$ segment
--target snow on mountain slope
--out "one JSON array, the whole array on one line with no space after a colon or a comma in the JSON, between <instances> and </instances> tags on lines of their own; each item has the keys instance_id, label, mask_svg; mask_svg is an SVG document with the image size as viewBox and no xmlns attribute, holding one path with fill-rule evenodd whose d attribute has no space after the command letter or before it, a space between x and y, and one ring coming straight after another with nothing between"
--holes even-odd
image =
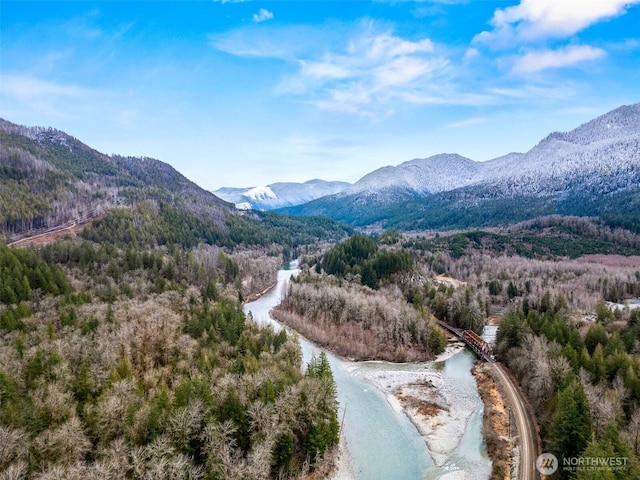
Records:
<instances>
[{"instance_id":1,"label":"snow on mountain slope","mask_svg":"<svg viewBox=\"0 0 640 480\"><path fill-rule=\"evenodd\" d=\"M262 187L255 187L245 192L243 195L248 198L256 202L262 202L270 200L277 199L278 197L269 186L264 186Z\"/></svg>"},{"instance_id":2,"label":"snow on mountain slope","mask_svg":"<svg viewBox=\"0 0 640 480\"><path fill-rule=\"evenodd\" d=\"M555 132L550 135L571 143L581 145L587 145L604 140L623 139L639 133L640 127L640 103L627 106L622 106L586 123L575 129L568 132Z\"/></svg>"},{"instance_id":3,"label":"snow on mountain slope","mask_svg":"<svg viewBox=\"0 0 640 480\"><path fill-rule=\"evenodd\" d=\"M324 196L339 193L351 184L344 182L331 182L315 179L304 183L282 182L276 183L266 186L243 188L224 187L212 193L229 202L235 203L237 208L242 209L271 210L284 207L300 205Z\"/></svg>"},{"instance_id":4,"label":"snow on mountain slope","mask_svg":"<svg viewBox=\"0 0 640 480\"><path fill-rule=\"evenodd\" d=\"M468 185L478 181L479 164L465 157L455 154L442 154L423 159L415 159L396 166L390 166L384 167L367 174L343 192L344 196L365 192L370 193L386 189L395 189L417 194L423 195L445 191Z\"/></svg>"},{"instance_id":5,"label":"snow on mountain slope","mask_svg":"<svg viewBox=\"0 0 640 480\"><path fill-rule=\"evenodd\" d=\"M259 201L249 198L245 190L236 189L236 199L225 196L221 190L215 193L225 199L236 203L247 202L255 208L268 209L292 206L301 206L290 211L303 214L342 215L341 220L373 221L382 215L381 207L389 207L383 215L392 214L394 205L452 191L448 198L463 198L472 203L488 198L505 198L535 196L579 197L607 201L603 196L615 192L631 191L640 185L640 103L618 108L567 132L553 132L526 153L511 153L486 162L477 162L456 154L442 154L423 159L416 159L394 166L384 167L369 173L352 185L342 184L332 192L324 183L317 188L310 182L303 184L273 184L268 187L278 197Z\"/></svg>"},{"instance_id":6,"label":"snow on mountain slope","mask_svg":"<svg viewBox=\"0 0 640 480\"><path fill-rule=\"evenodd\" d=\"M426 205L424 215L428 217L436 206L441 223L445 224L448 218L453 218L470 205L479 205L485 201L493 201L495 205L506 205L498 201L519 197L523 208L530 207L528 215L540 211L548 212L562 203L562 213L579 212L583 214L591 212L594 208L604 212L611 208L619 210L619 204L614 203L624 197L633 199L636 191L640 193L640 104L619 107L568 132L553 132L526 153L513 153L485 162L478 162L453 154L436 155L429 158L412 160L396 166L388 166L369 173L338 195L329 196L290 210L294 213L309 215L321 214L357 225L391 221L391 217L401 217L406 214L407 201L411 201L410 208L419 210L422 201ZM528 203L523 198L539 197Z\"/></svg>"},{"instance_id":7,"label":"snow on mountain slope","mask_svg":"<svg viewBox=\"0 0 640 480\"><path fill-rule=\"evenodd\" d=\"M620 107L569 132L553 132L527 153L513 153L485 162L476 162L456 154L442 154L423 159L415 159L396 166L384 167L367 174L340 195L381 195L386 203L403 198L408 194L422 196L474 185L493 186L506 194L532 194L551 193L562 190L578 178L601 175L608 177L622 171L635 175L640 169L640 104Z\"/></svg>"},{"instance_id":8,"label":"snow on mountain slope","mask_svg":"<svg viewBox=\"0 0 640 480\"><path fill-rule=\"evenodd\" d=\"M602 183L601 191L611 190L612 178L624 172L628 178L618 179L614 183L627 182L640 175L640 104L624 106L595 119L569 132L555 132L549 135L527 153L518 156L515 161L498 159L482 163L483 177L482 184L497 186L503 193L532 195L547 194L562 191L578 181L585 181L589 177L589 184Z\"/></svg>"}]
</instances>

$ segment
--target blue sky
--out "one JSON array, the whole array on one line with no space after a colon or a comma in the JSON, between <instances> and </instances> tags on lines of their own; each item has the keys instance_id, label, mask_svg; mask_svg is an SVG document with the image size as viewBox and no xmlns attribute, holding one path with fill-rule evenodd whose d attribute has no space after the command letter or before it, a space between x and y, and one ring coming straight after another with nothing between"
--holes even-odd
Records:
<instances>
[{"instance_id":1,"label":"blue sky","mask_svg":"<svg viewBox=\"0 0 640 480\"><path fill-rule=\"evenodd\" d=\"M279 181L305 181L313 178L354 181L376 168L441 153L459 153L481 162L513 151L527 151L552 130L569 130L617 106L640 102L640 0L573 0L293 1L57 1L0 1L0 116L17 124L51 126L65 131L102 152L154 157L167 162L206 189L263 185Z\"/></svg>"}]
</instances>

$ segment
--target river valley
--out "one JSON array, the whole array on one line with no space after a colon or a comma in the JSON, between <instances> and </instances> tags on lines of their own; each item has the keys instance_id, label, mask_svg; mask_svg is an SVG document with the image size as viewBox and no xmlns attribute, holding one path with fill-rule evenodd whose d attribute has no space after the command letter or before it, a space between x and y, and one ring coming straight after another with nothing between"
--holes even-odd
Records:
<instances>
[{"instance_id":1,"label":"river valley","mask_svg":"<svg viewBox=\"0 0 640 480\"><path fill-rule=\"evenodd\" d=\"M471 369L475 358L471 352L458 346L448 346L449 351L436 362L397 364L386 362L351 362L326 352L336 383L340 407L339 418L343 420L342 439L346 451L336 478L362 480L404 479L408 480L457 479L469 479L480 480L489 478L491 463L486 454L481 431L483 407ZM298 270L280 270L276 287L256 300L245 304L244 311L251 314L255 322L272 324L277 331L283 327L270 317L270 310L277 305L288 280ZM304 338L300 338L304 364L323 350ZM435 411L424 417L411 403L417 397L439 406Z\"/></svg>"}]
</instances>

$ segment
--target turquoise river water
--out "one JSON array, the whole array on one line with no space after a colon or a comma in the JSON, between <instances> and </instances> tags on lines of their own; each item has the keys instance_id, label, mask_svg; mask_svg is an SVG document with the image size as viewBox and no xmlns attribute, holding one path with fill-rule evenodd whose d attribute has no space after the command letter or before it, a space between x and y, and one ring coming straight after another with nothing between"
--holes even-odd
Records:
<instances>
[{"instance_id":1,"label":"turquoise river water","mask_svg":"<svg viewBox=\"0 0 640 480\"><path fill-rule=\"evenodd\" d=\"M455 478L481 480L489 478L490 462L486 454L481 431L483 407L471 370L474 360L474 355L466 349L443 362L419 364L394 364L386 362L367 362L357 363L346 361L326 351L336 383L340 408L340 420L344 419L342 434L348 450L351 469L355 480L430 480L445 477L450 480ZM458 446L446 463L440 467L435 467L424 440L406 415L395 410L381 391L360 375L370 369L374 371L413 370L417 368L438 369L447 383L456 384L456 389L473 402L474 409L468 421L465 432ZM257 323L273 325L276 331L283 327L269 315L270 310L278 304L288 279L298 271L294 270L279 270L277 286L255 301L245 304L244 311L251 314ZM304 338L300 338L304 365L322 350ZM354 364L361 374L354 374Z\"/></svg>"}]
</instances>

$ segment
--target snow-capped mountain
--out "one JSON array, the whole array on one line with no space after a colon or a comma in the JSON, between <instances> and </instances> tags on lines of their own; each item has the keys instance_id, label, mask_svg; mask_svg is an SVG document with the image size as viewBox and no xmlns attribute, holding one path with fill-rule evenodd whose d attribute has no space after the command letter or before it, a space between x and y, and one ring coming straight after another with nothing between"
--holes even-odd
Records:
<instances>
[{"instance_id":1,"label":"snow-capped mountain","mask_svg":"<svg viewBox=\"0 0 640 480\"><path fill-rule=\"evenodd\" d=\"M527 153L513 153L485 162L477 162L456 154L442 154L423 159L415 159L396 166L383 167L366 175L342 192L343 196L363 193L374 194L384 191L393 200L393 194L401 197L405 193L421 196L453 190L471 185L488 184L502 185L510 191L517 190L521 193L535 193L554 191L563 187L569 177L590 175L599 172L607 173L638 162L638 149L633 147L638 144L640 133L640 104L618 108L569 132L553 132Z\"/></svg>"},{"instance_id":2,"label":"snow-capped mountain","mask_svg":"<svg viewBox=\"0 0 640 480\"><path fill-rule=\"evenodd\" d=\"M466 221L492 223L491 209L485 207L474 219L468 216L469 209L501 204L501 209L517 208L518 202L522 202L521 211L513 211L514 216L533 216L552 213L588 214L613 211L615 205L621 205L624 197L640 210L640 103L616 109L582 125L572 131L551 133L526 153L513 153L485 162L478 162L453 154L438 155L425 159L417 159L395 166L384 167L368 174L342 192L287 210L296 214L320 214L359 225L382 222L392 226L396 217L406 217L409 208L413 213L413 223L439 214L439 223L428 225L445 225L463 217ZM508 212L500 212L504 221L508 221Z\"/></svg>"},{"instance_id":3,"label":"snow-capped mountain","mask_svg":"<svg viewBox=\"0 0 640 480\"><path fill-rule=\"evenodd\" d=\"M600 185L602 192L610 192L626 185L637 185L640 178L640 103L630 106L624 106L597 118L569 132L554 132L549 135L528 152L517 157L515 161L504 162L498 159L482 163L482 184L494 186L505 195L536 195L562 193L578 184Z\"/></svg>"},{"instance_id":4,"label":"snow-capped mountain","mask_svg":"<svg viewBox=\"0 0 640 480\"><path fill-rule=\"evenodd\" d=\"M315 179L304 183L282 182L276 183L266 186L243 188L222 187L213 193L224 200L235 204L238 209L270 210L303 204L321 197L338 193L351 185L345 182L332 182Z\"/></svg>"},{"instance_id":5,"label":"snow-capped mountain","mask_svg":"<svg viewBox=\"0 0 640 480\"><path fill-rule=\"evenodd\" d=\"M430 194L450 190L471 184L477 181L480 164L469 159L456 154L441 154L424 159L416 159L405 162L397 166L388 166L374 171L366 175L344 191L343 194L350 195L365 192L374 192L393 187L397 189L406 191L421 195Z\"/></svg>"}]
</instances>

